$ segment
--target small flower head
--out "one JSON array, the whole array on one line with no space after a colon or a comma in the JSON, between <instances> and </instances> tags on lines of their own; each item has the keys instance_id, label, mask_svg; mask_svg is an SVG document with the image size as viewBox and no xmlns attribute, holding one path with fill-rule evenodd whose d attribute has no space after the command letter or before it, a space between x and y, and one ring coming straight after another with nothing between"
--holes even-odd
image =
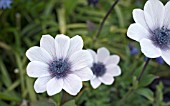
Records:
<instances>
[{"instance_id":1,"label":"small flower head","mask_svg":"<svg viewBox=\"0 0 170 106\"><path fill-rule=\"evenodd\" d=\"M35 91L38 93L42 93L46 91L47 91L48 95L54 95L58 93L63 89L67 92L72 95L76 95L80 90L82 87L82 81L86 81L91 79L93 75L92 71L88 67L92 62L92 58L90 54L87 50L82 50L83 46L83 41L81 37L80 36L76 36L70 39L68 36L60 34L62 35L56 35L55 39L49 35L43 35L40 42L40 47L36 46L32 47L28 50L27 49L26 55L31 62L28 64L27 68L27 72L28 76L38 78L35 82L34 87Z\"/></svg>"},{"instance_id":2,"label":"small flower head","mask_svg":"<svg viewBox=\"0 0 170 106\"><path fill-rule=\"evenodd\" d=\"M98 2L98 0L88 0L88 5L91 5L96 6L96 5Z\"/></svg>"},{"instance_id":3,"label":"small flower head","mask_svg":"<svg viewBox=\"0 0 170 106\"><path fill-rule=\"evenodd\" d=\"M157 59L156 57L156 62L159 64L163 64L164 62L163 58L162 57L158 57Z\"/></svg>"},{"instance_id":4,"label":"small flower head","mask_svg":"<svg viewBox=\"0 0 170 106\"><path fill-rule=\"evenodd\" d=\"M120 59L119 56L115 55L110 55L110 53L106 48L102 47L97 50L97 55L93 50L89 50L89 51L91 54L93 58L93 62L90 67L93 73L94 74L92 79L90 81L91 84L94 89L95 89L101 85L101 83L103 83L107 85L111 85L114 81L114 77L117 76L119 76L121 74L121 70L119 66L118 65Z\"/></svg>"},{"instance_id":5,"label":"small flower head","mask_svg":"<svg viewBox=\"0 0 170 106\"><path fill-rule=\"evenodd\" d=\"M4 9L11 8L11 6L12 0L0 0L0 9Z\"/></svg>"},{"instance_id":6,"label":"small flower head","mask_svg":"<svg viewBox=\"0 0 170 106\"><path fill-rule=\"evenodd\" d=\"M139 51L136 47L131 44L128 45L130 51L130 55L136 55L140 52Z\"/></svg>"},{"instance_id":7,"label":"small flower head","mask_svg":"<svg viewBox=\"0 0 170 106\"><path fill-rule=\"evenodd\" d=\"M144 8L144 10L138 9L134 9L133 12L133 16L135 23L130 25L127 32L127 36L132 39L137 41L140 42L141 50L144 55L150 58L155 58L162 57L166 63L170 65L170 13L169 15L170 9L170 1L168 1L166 5L162 5L164 4L158 0L148 0L145 5Z\"/></svg>"}]
</instances>

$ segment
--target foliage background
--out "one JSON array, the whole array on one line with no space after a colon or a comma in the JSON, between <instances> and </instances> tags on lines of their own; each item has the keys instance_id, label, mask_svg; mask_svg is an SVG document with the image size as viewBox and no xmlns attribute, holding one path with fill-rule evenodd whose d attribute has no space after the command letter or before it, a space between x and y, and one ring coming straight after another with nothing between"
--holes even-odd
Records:
<instances>
[{"instance_id":1,"label":"foliage background","mask_svg":"<svg viewBox=\"0 0 170 106\"><path fill-rule=\"evenodd\" d=\"M152 60L147 68L147 70L139 83L137 79L141 71L144 64L144 56L141 52L136 55L130 55L130 51L127 44L131 43L140 50L139 44L127 38L126 33L128 26L133 23L132 14L132 10L135 8L139 8L143 9L144 4L147 0L120 0L106 21L100 35L94 43L94 39L100 23L114 1L115 0L99 0L96 6L88 5L87 0L13 0L12 6L10 9L0 10L0 106L54 106L61 94L58 94L53 97L49 97L46 93L40 94L36 94L33 88L34 78L29 78L26 74L26 68L28 61L25 55L26 50L32 46L39 45L40 38L44 34L51 34L54 38L57 34L62 33L71 37L77 35L77 34L82 36L84 40L84 48L90 48L95 50L100 47L106 47L110 50L112 54L118 54L121 58L120 64L122 71L122 75L115 78L114 84L110 86L103 85L95 90L91 88L89 82L84 82L84 87L77 97L72 97L65 93L64 94L64 102L66 102L65 106L75 106L75 104L81 106L153 106L170 106L170 73L169 66L165 63L161 65ZM160 0L166 4L167 0Z\"/></svg>"}]
</instances>

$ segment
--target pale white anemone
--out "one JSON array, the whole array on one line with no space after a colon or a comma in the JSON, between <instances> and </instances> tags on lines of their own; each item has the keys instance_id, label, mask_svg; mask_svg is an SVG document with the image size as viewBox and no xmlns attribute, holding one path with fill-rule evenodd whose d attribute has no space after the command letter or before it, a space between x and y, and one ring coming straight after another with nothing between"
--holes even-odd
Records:
<instances>
[{"instance_id":1,"label":"pale white anemone","mask_svg":"<svg viewBox=\"0 0 170 106\"><path fill-rule=\"evenodd\" d=\"M110 55L110 52L104 47L97 49L97 54L92 50L89 49L88 51L90 52L93 58L93 62L90 66L91 69L93 73L93 77L90 81L90 83L94 89L95 89L101 85L101 83L104 83L106 85L110 85L114 82L114 78L115 76L119 76L121 74L121 70L119 66L118 67L119 60L120 62L120 57L117 55Z\"/></svg>"},{"instance_id":2,"label":"pale white anemone","mask_svg":"<svg viewBox=\"0 0 170 106\"><path fill-rule=\"evenodd\" d=\"M36 46L32 47L28 50L27 49L26 55L31 62L28 64L27 68L27 72L28 76L38 78L35 82L34 87L35 91L38 93L42 93L46 91L51 96L58 93L63 89L67 92L72 95L75 95L81 90L82 86L82 81L86 81L91 79L93 75L92 71L87 66L92 63L92 58L90 54L87 50L82 50L83 46L83 42L82 38L78 35L70 39L68 36L60 34L62 35L56 35L55 39L49 35L43 35L40 42L40 47Z\"/></svg>"},{"instance_id":3,"label":"pale white anemone","mask_svg":"<svg viewBox=\"0 0 170 106\"><path fill-rule=\"evenodd\" d=\"M138 41L140 44L142 53L144 53L144 55L150 58L156 58L161 56L165 61L166 63L170 65L170 2L169 0L165 6L164 7L163 3L158 0L148 0L145 5L144 8L144 10L138 9L134 9L133 12L133 16L135 23L130 25L127 32L127 36L132 39Z\"/></svg>"}]
</instances>

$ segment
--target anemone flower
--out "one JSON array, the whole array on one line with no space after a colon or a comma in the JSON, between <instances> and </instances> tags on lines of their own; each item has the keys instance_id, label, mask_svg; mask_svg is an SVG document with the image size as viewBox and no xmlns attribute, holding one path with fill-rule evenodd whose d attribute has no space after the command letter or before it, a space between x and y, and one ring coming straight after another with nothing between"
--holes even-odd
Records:
<instances>
[{"instance_id":1,"label":"anemone flower","mask_svg":"<svg viewBox=\"0 0 170 106\"><path fill-rule=\"evenodd\" d=\"M158 0L148 0L145 5L144 8L144 10L138 9L134 9L133 12L133 16L135 23L131 24L128 29L127 34L128 37L140 43L142 53L147 57L150 58L156 58L161 56L168 65L170 65L170 12L170 1L167 2L166 5L162 5L164 4Z\"/></svg>"},{"instance_id":2,"label":"anemone flower","mask_svg":"<svg viewBox=\"0 0 170 106\"><path fill-rule=\"evenodd\" d=\"M70 39L68 36L60 34L55 37L55 39L49 35L43 35L40 41L40 47L36 46L32 47L28 50L27 49L26 55L31 62L28 64L27 68L27 72L28 76L38 78L35 82L34 87L35 91L38 93L42 93L46 91L49 96L50 96L54 95L58 93L63 89L71 95L75 95L81 90L82 86L82 81L86 81L91 79L93 75L92 71L88 67L92 62L92 58L90 54L87 50L82 50L83 46L83 42L82 38L78 35Z\"/></svg>"},{"instance_id":3,"label":"anemone flower","mask_svg":"<svg viewBox=\"0 0 170 106\"><path fill-rule=\"evenodd\" d=\"M94 89L95 89L101 85L101 83L104 83L106 85L110 85L114 82L114 78L115 76L119 76L121 74L121 70L119 66L117 64L119 63L120 59L121 58L117 55L110 55L110 52L104 47L97 49L97 54L92 50L89 49L89 51L91 54L93 58L93 62L90 67L93 73L93 77L90 81L90 83Z\"/></svg>"}]
</instances>

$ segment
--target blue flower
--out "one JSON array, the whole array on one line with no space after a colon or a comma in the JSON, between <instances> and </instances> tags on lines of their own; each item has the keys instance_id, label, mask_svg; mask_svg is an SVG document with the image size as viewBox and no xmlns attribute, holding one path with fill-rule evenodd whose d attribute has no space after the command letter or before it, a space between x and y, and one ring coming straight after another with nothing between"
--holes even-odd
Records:
<instances>
[{"instance_id":1,"label":"blue flower","mask_svg":"<svg viewBox=\"0 0 170 106\"><path fill-rule=\"evenodd\" d=\"M163 64L164 62L163 58L162 57L158 57L157 59L156 57L156 62L159 64Z\"/></svg>"},{"instance_id":2,"label":"blue flower","mask_svg":"<svg viewBox=\"0 0 170 106\"><path fill-rule=\"evenodd\" d=\"M98 0L88 0L88 4L91 5L96 6L96 5L98 2Z\"/></svg>"},{"instance_id":3,"label":"blue flower","mask_svg":"<svg viewBox=\"0 0 170 106\"><path fill-rule=\"evenodd\" d=\"M130 55L135 55L139 53L139 51L136 47L131 44L128 45L130 51Z\"/></svg>"},{"instance_id":4,"label":"blue flower","mask_svg":"<svg viewBox=\"0 0 170 106\"><path fill-rule=\"evenodd\" d=\"M11 6L12 0L0 0L0 9L4 9L11 8Z\"/></svg>"}]
</instances>

